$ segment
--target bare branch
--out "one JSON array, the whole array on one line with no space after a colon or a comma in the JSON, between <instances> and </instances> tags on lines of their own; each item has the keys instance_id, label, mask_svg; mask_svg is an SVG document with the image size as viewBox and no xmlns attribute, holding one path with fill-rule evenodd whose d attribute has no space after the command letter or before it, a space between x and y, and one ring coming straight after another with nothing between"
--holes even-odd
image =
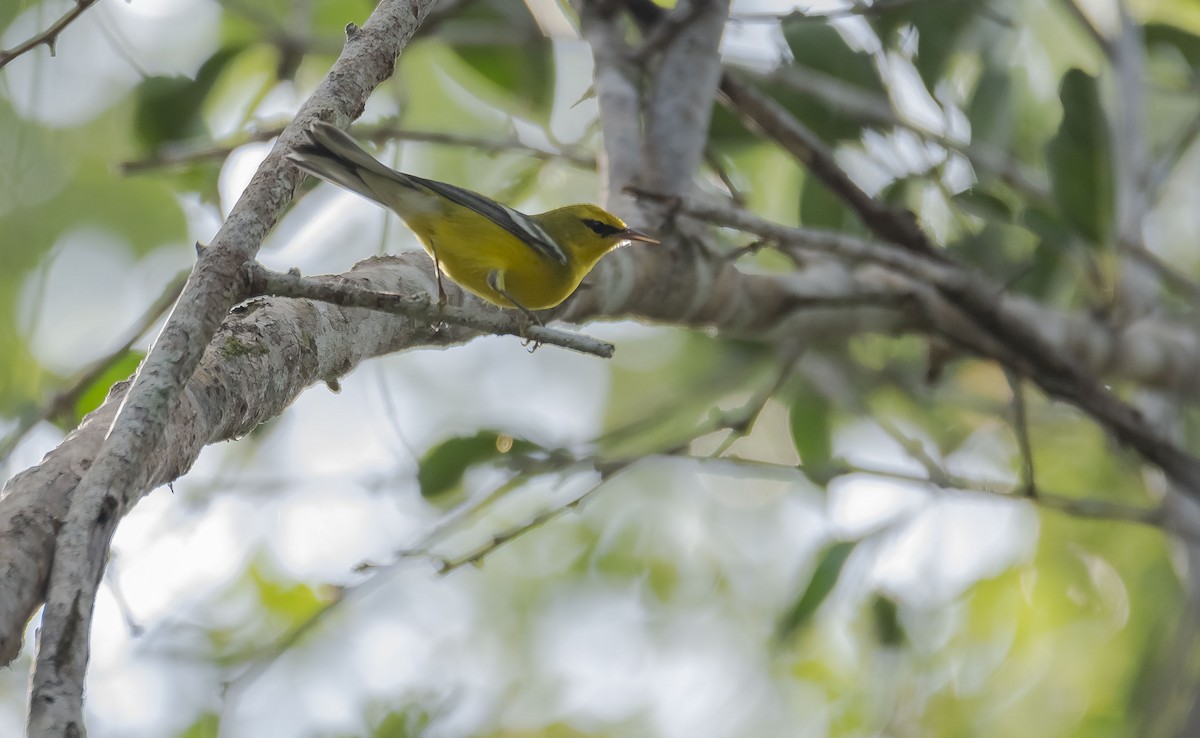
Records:
<instances>
[{"instance_id":1,"label":"bare branch","mask_svg":"<svg viewBox=\"0 0 1200 738\"><path fill-rule=\"evenodd\" d=\"M247 295L266 295L317 300L346 307L360 307L406 317L434 325L443 322L486 333L517 336L536 344L549 344L604 358L611 358L614 349L613 344L583 335L553 329L540 325L524 325L512 311L492 313L446 305L439 308L426 294L416 297L395 293L365 289L340 276L305 278L295 274L275 273L255 263L246 266Z\"/></svg>"},{"instance_id":2,"label":"bare branch","mask_svg":"<svg viewBox=\"0 0 1200 738\"><path fill-rule=\"evenodd\" d=\"M41 45L46 45L52 57L56 55L56 44L61 33L90 7L95 4L98 0L75 0L75 6L68 11L44 31L30 38L24 42L8 50L0 50L0 69L22 55Z\"/></svg>"},{"instance_id":3,"label":"bare branch","mask_svg":"<svg viewBox=\"0 0 1200 738\"><path fill-rule=\"evenodd\" d=\"M820 11L804 8L799 8L786 13L754 12L736 13L730 19L739 22L778 22L790 20L812 22L825 22L855 17L872 17L909 6L918 5L933 0L875 0L875 2L867 3L852 0L844 7L826 11Z\"/></svg>"},{"instance_id":4,"label":"bare branch","mask_svg":"<svg viewBox=\"0 0 1200 738\"><path fill-rule=\"evenodd\" d=\"M514 152L542 160L560 160L585 169L596 170L596 158L581 149L569 148L554 151L528 145L515 138L491 138L444 132L409 130L390 124L351 125L349 132L357 137L377 144L387 141L406 141L472 148L488 153ZM122 162L118 166L123 174L134 174L158 169L190 165L204 161L225 159L238 147L248 143L268 141L282 135L284 126L272 126L221 142L171 146L163 149L146 158Z\"/></svg>"},{"instance_id":5,"label":"bare branch","mask_svg":"<svg viewBox=\"0 0 1200 738\"><path fill-rule=\"evenodd\" d=\"M1032 444L1030 440L1030 434L1023 385L1019 376L1009 369L1005 369L1005 374L1012 393L1013 426L1019 452L1022 459L1022 473L1025 494L1031 497L1037 497L1039 493L1034 467Z\"/></svg>"},{"instance_id":6,"label":"bare branch","mask_svg":"<svg viewBox=\"0 0 1200 738\"><path fill-rule=\"evenodd\" d=\"M1154 527L1192 542L1200 542L1200 526L1193 521L1181 527L1164 508L1120 504L1098 499L1083 498L1045 492L1034 498L1030 498L1007 482L992 482L970 479L953 474L935 463L933 473L927 468L926 475L917 474L836 460L832 469L809 470L802 466L792 466L752 460L725 457L719 458L688 456L680 456L703 465L712 472L719 472L722 466L755 471L780 477L814 474L817 479L826 480L832 475L836 477L862 475L923 485L952 492L985 494L1018 502L1028 502L1078 519L1120 522Z\"/></svg>"}]
</instances>

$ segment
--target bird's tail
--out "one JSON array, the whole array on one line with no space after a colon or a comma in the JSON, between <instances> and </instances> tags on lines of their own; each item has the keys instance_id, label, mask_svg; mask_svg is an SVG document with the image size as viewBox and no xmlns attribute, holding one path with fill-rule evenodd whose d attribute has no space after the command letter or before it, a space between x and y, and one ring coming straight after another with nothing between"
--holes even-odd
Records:
<instances>
[{"instance_id":1,"label":"bird's tail","mask_svg":"<svg viewBox=\"0 0 1200 738\"><path fill-rule=\"evenodd\" d=\"M418 189L407 175L385 166L360 146L355 139L341 129L324 122L316 122L305 132L308 139L288 153L287 157L301 169L315 176L346 188L387 207L397 207L397 184L403 188Z\"/></svg>"}]
</instances>

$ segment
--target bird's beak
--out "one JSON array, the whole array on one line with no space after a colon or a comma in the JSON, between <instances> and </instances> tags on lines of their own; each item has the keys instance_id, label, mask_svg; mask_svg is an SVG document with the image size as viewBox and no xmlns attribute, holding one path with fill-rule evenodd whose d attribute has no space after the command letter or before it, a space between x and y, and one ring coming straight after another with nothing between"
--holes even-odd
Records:
<instances>
[{"instance_id":1,"label":"bird's beak","mask_svg":"<svg viewBox=\"0 0 1200 738\"><path fill-rule=\"evenodd\" d=\"M657 245L661 243L659 240L639 231L629 228L627 228L619 233L623 240L644 242Z\"/></svg>"}]
</instances>

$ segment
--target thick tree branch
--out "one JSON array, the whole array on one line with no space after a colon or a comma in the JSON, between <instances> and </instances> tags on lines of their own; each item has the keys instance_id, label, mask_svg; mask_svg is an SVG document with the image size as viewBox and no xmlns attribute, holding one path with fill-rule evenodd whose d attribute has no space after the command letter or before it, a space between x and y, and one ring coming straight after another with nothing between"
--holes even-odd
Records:
<instances>
[{"instance_id":1,"label":"thick tree branch","mask_svg":"<svg viewBox=\"0 0 1200 738\"><path fill-rule=\"evenodd\" d=\"M729 10L729 0L688 0L679 4L653 31L670 28L670 32L648 38L646 45L658 44L658 60L647 97L643 169L641 183L656 191L683 194L690 192L706 148L713 101L722 72L718 48Z\"/></svg>"},{"instance_id":2,"label":"thick tree branch","mask_svg":"<svg viewBox=\"0 0 1200 738\"><path fill-rule=\"evenodd\" d=\"M238 270L253 257L291 198L303 176L282 157L300 137L302 128L319 117L343 124L360 114L371 91L393 72L396 57L428 12L433 0L383 0L362 29L348 25L346 47L330 73L301 108L292 127L286 130L239 200L209 248L204 249L176 307L128 390L102 449L76 489L55 549L31 687L28 733L40 736L83 735L82 694L88 656L88 639L94 599L117 521L146 492L147 470L162 448L169 416L181 401L181 392L230 307L241 297L236 290Z\"/></svg>"}]
</instances>

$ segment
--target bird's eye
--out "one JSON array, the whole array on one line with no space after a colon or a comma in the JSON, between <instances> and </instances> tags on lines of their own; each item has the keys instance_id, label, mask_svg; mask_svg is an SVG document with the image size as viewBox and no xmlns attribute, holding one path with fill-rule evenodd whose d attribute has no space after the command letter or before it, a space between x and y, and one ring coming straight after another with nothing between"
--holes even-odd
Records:
<instances>
[{"instance_id":1,"label":"bird's eye","mask_svg":"<svg viewBox=\"0 0 1200 738\"><path fill-rule=\"evenodd\" d=\"M624 229L593 219L583 219L582 222L590 229L598 235L602 237L608 237L619 233Z\"/></svg>"}]
</instances>

